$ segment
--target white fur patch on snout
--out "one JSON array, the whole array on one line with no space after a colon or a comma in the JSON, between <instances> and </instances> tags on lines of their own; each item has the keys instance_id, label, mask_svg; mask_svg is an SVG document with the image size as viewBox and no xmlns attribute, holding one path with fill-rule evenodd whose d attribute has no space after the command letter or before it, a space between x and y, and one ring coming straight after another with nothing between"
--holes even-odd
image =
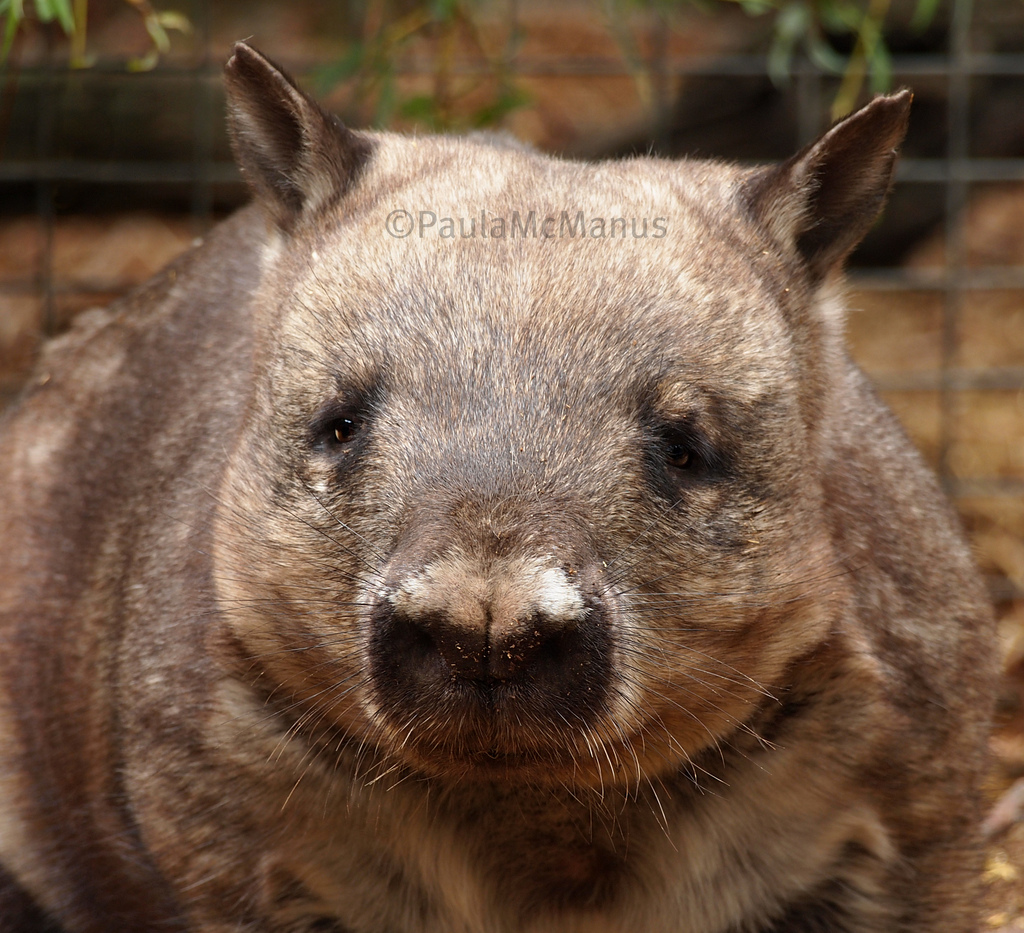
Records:
<instances>
[{"instance_id":1,"label":"white fur patch on snout","mask_svg":"<svg viewBox=\"0 0 1024 933\"><path fill-rule=\"evenodd\" d=\"M485 563L460 551L453 551L400 581L384 595L396 610L414 613L444 612L464 623L482 623L488 618L508 622L525 619L539 612L553 621L570 622L582 620L587 612L580 589L560 567L552 566L552 558L512 558Z\"/></svg>"},{"instance_id":2,"label":"white fur patch on snout","mask_svg":"<svg viewBox=\"0 0 1024 933\"><path fill-rule=\"evenodd\" d=\"M396 588L387 590L384 595L395 609L407 609L418 606L424 601L424 597L430 585L432 577L430 567L420 572L409 576L402 580Z\"/></svg>"},{"instance_id":3,"label":"white fur patch on snout","mask_svg":"<svg viewBox=\"0 0 1024 933\"><path fill-rule=\"evenodd\" d=\"M583 597L578 587L571 582L563 569L556 567L547 567L536 573L535 594L537 609L551 618L568 621L581 619L585 613Z\"/></svg>"}]
</instances>

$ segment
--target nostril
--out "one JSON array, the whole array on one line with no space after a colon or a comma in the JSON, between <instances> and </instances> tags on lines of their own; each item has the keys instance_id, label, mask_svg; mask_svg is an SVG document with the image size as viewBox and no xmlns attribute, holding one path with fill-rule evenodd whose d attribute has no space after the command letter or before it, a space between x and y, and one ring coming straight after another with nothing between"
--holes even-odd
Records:
<instances>
[{"instance_id":1,"label":"nostril","mask_svg":"<svg viewBox=\"0 0 1024 933\"><path fill-rule=\"evenodd\" d=\"M429 628L418 623L403 613L393 613L389 619L387 638L391 651L414 664L428 662L438 654L436 644Z\"/></svg>"},{"instance_id":2,"label":"nostril","mask_svg":"<svg viewBox=\"0 0 1024 933\"><path fill-rule=\"evenodd\" d=\"M537 615L528 623L500 638L493 639L489 658L488 673L493 680L506 681L521 679L539 683L557 682L577 660L581 652L586 650L576 625L567 626L562 622L555 623L541 615Z\"/></svg>"},{"instance_id":3,"label":"nostril","mask_svg":"<svg viewBox=\"0 0 1024 933\"><path fill-rule=\"evenodd\" d=\"M378 636L382 639L386 652L393 656L394 662L413 674L462 678L477 681L486 677L487 652L486 633L478 633L468 627L456 624L444 613L411 614L398 611L390 611L383 625L378 624Z\"/></svg>"}]
</instances>

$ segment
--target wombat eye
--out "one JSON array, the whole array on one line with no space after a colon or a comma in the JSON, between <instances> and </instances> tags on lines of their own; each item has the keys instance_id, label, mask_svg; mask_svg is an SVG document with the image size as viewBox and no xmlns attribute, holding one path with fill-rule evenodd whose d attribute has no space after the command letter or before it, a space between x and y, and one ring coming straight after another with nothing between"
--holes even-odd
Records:
<instances>
[{"instance_id":1,"label":"wombat eye","mask_svg":"<svg viewBox=\"0 0 1024 933\"><path fill-rule=\"evenodd\" d=\"M681 444L669 445L667 452L667 460L669 465L677 469L687 469L693 465L694 458L691 450L687 447Z\"/></svg>"},{"instance_id":2,"label":"wombat eye","mask_svg":"<svg viewBox=\"0 0 1024 933\"><path fill-rule=\"evenodd\" d=\"M344 417L336 420L331 426L333 430L333 436L335 443L344 444L351 442L357 436L361 429L363 424L362 420L356 417Z\"/></svg>"},{"instance_id":3,"label":"wombat eye","mask_svg":"<svg viewBox=\"0 0 1024 933\"><path fill-rule=\"evenodd\" d=\"M668 465L677 470L690 470L697 466L699 460L697 444L697 440L688 429L676 428L669 428L663 432L662 437L664 456Z\"/></svg>"},{"instance_id":4,"label":"wombat eye","mask_svg":"<svg viewBox=\"0 0 1024 933\"><path fill-rule=\"evenodd\" d=\"M350 446L361 437L367 424L366 409L360 400L338 399L328 403L312 419L309 430L309 442L314 448L323 452L339 451Z\"/></svg>"}]
</instances>

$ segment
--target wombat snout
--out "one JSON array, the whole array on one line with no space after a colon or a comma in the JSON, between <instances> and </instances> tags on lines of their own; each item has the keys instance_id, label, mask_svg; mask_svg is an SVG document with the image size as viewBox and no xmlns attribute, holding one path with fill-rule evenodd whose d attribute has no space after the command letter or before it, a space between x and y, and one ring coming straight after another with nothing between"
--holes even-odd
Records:
<instances>
[{"instance_id":1,"label":"wombat snout","mask_svg":"<svg viewBox=\"0 0 1024 933\"><path fill-rule=\"evenodd\" d=\"M385 714L398 719L448 710L451 727L445 729L451 739L466 742L465 724L478 731L507 734L510 723L529 721L534 731L546 724L564 728L566 720L588 721L602 704L612 653L609 614L594 574L564 569L541 559L476 560L458 551L416 568L407 563L389 575L370 615L371 676Z\"/></svg>"}]
</instances>

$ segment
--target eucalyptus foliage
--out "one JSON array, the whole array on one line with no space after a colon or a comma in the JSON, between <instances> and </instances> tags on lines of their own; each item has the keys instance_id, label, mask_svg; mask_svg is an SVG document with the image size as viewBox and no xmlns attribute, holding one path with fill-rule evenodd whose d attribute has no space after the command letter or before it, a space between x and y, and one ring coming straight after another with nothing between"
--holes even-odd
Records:
<instances>
[{"instance_id":1,"label":"eucalyptus foliage","mask_svg":"<svg viewBox=\"0 0 1024 933\"><path fill-rule=\"evenodd\" d=\"M70 63L74 67L85 67L93 62L86 50L86 31L88 0L29 0L36 21L45 25L57 23L71 41ZM187 17L175 11L156 11L148 0L125 0L142 18L151 42L151 48L142 56L128 61L128 70L151 70L157 63L160 56L170 49L169 30L188 33L192 29ZM0 20L2 24L3 39L0 48L0 63L7 59L18 31L24 27L30 15L25 0L0 0Z\"/></svg>"},{"instance_id":2,"label":"eucalyptus foliage","mask_svg":"<svg viewBox=\"0 0 1024 933\"><path fill-rule=\"evenodd\" d=\"M366 3L363 21L344 55L317 73L322 90L344 81L352 84L353 99L372 102L375 122L384 125L399 116L436 128L461 128L498 123L505 114L528 103L528 96L516 85L512 63L519 36L513 25L497 46L480 27L482 9L495 7L486 0L415 0L401 5L400 14L388 16L388 2ZM725 3L738 4L748 15L773 17L773 38L767 56L767 71L776 85L786 84L799 55L824 72L842 77L831 112L835 119L853 110L866 83L875 93L890 89L892 76L891 55L885 39L891 0L592 0L601 9L645 104L651 107L654 96L651 66L637 50L629 19L637 12L653 13L670 25L672 14L697 6L711 11ZM57 24L71 39L71 65L90 65L85 39L88 0L0 0L0 62L8 56L19 29L27 22L30 6L38 23ZM179 12L155 10L148 0L125 0L141 14L152 43L147 53L126 63L131 70L151 69L169 48L168 30L189 31L189 20ZM404 97L399 91L397 61L414 40L428 38L433 44L429 91ZM470 80L456 72L456 50L471 48L480 60L487 91L482 97L478 91L481 74ZM933 22L940 0L917 0L911 27L922 28Z\"/></svg>"}]
</instances>

